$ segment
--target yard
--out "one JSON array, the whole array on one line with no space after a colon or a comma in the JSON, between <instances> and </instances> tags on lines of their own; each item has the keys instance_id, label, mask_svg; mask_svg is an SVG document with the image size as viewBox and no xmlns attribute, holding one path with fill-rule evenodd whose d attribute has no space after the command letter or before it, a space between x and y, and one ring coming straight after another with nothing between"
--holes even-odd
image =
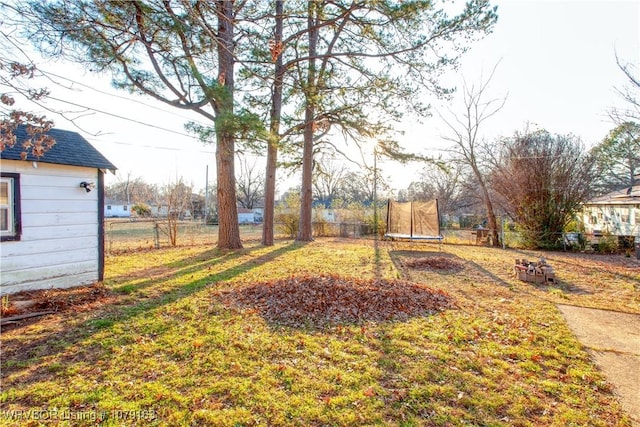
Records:
<instances>
[{"instance_id":1,"label":"yard","mask_svg":"<svg viewBox=\"0 0 640 427\"><path fill-rule=\"evenodd\" d=\"M222 252L205 245L122 252L107 257L105 283L73 291L50 291L46 296L58 313L3 327L0 406L3 425L38 425L44 417L64 425L148 425L395 425L594 426L631 425L609 386L563 320L556 303L640 313L640 261L627 257L509 250L461 245L408 244L327 238L304 244L286 240L268 248L251 241L242 252ZM542 255L556 269L558 283L538 285L519 281L513 277L514 258L538 259Z\"/></svg>"}]
</instances>

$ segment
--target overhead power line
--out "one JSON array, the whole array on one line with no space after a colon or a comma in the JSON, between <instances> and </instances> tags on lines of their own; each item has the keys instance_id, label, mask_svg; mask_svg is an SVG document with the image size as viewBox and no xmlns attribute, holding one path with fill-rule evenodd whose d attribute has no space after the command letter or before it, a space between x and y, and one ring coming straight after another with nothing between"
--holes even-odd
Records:
<instances>
[{"instance_id":1,"label":"overhead power line","mask_svg":"<svg viewBox=\"0 0 640 427\"><path fill-rule=\"evenodd\" d=\"M141 144L119 141L112 141L96 138L98 137L87 137L86 139L90 141L102 144L113 144L133 147L140 148L145 148L155 150L160 150L180 152L187 151L194 152L211 155L215 155L215 151L212 151L204 149L192 149L186 150L184 146L171 147L148 144ZM242 154L243 157L257 159L263 159L266 155L252 154L244 152Z\"/></svg>"},{"instance_id":2,"label":"overhead power line","mask_svg":"<svg viewBox=\"0 0 640 427\"><path fill-rule=\"evenodd\" d=\"M136 99L126 97L101 90L78 81L67 77L61 76L55 73L38 68L32 60L25 54L29 60L43 76L47 78L52 82L71 91L72 89L60 83L55 81L55 79L60 79L98 93L138 104L145 106L147 108L159 111L186 120L192 121L200 124L206 127L206 124L199 121L153 105L148 104ZM64 99L48 94L46 98L52 100L65 104L81 108L85 110L102 114L122 120L163 131L189 138L199 140L197 136L149 123L145 121L128 117L86 105ZM23 90L11 84L12 87L25 96L26 100L30 102L35 102L24 94ZM11 60L0 56L0 61L6 62ZM74 120L67 117L61 112L60 113L64 118L73 122ZM53 111L43 105L36 103L42 108Z\"/></svg>"},{"instance_id":3,"label":"overhead power line","mask_svg":"<svg viewBox=\"0 0 640 427\"><path fill-rule=\"evenodd\" d=\"M120 141L108 141L94 137L88 137L87 139L90 141L94 141L100 143L107 143L128 146L140 148L145 148L157 150L176 151L176 152L185 151L185 147L183 146L169 147L156 145L146 144L142 144L132 143ZM196 151L200 153L209 154L215 154L215 151L201 150L189 150L192 151Z\"/></svg>"},{"instance_id":4,"label":"overhead power line","mask_svg":"<svg viewBox=\"0 0 640 427\"><path fill-rule=\"evenodd\" d=\"M198 137L196 136L152 124L113 113L98 109L74 102L65 100L51 96L48 96L48 98L53 100L85 109L110 116L116 118L124 120L145 126L153 128L175 134L193 139L198 139Z\"/></svg>"},{"instance_id":5,"label":"overhead power line","mask_svg":"<svg viewBox=\"0 0 640 427\"><path fill-rule=\"evenodd\" d=\"M205 127L207 124L189 117L176 113L172 110L168 110L151 104L146 103L138 99L128 97L108 92L75 80L46 70L38 69L43 75L47 75L55 77L98 93L138 104L146 107L152 109L184 119L199 123Z\"/></svg>"}]
</instances>

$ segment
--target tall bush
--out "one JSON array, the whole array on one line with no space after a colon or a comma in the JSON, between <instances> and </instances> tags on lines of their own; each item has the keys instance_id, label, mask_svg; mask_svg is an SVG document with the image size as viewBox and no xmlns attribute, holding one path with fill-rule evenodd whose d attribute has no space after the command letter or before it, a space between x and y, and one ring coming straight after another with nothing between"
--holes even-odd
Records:
<instances>
[{"instance_id":1,"label":"tall bush","mask_svg":"<svg viewBox=\"0 0 640 427\"><path fill-rule=\"evenodd\" d=\"M593 163L579 139L572 135L554 135L542 129L534 132L517 133L514 137L505 139L501 143L490 178L493 189L501 198L501 204L511 219L518 223L527 247L548 249L562 247L562 232L588 196L593 167Z\"/></svg>"}]
</instances>

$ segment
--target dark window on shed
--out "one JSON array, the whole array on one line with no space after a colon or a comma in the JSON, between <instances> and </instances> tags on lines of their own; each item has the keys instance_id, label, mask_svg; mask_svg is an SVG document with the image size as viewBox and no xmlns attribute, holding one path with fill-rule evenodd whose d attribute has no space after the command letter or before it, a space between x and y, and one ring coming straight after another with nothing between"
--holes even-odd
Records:
<instances>
[{"instance_id":1,"label":"dark window on shed","mask_svg":"<svg viewBox=\"0 0 640 427\"><path fill-rule=\"evenodd\" d=\"M20 175L13 173L2 173L0 177L0 237L1 241L11 241L20 240L21 230L20 188Z\"/></svg>"}]
</instances>

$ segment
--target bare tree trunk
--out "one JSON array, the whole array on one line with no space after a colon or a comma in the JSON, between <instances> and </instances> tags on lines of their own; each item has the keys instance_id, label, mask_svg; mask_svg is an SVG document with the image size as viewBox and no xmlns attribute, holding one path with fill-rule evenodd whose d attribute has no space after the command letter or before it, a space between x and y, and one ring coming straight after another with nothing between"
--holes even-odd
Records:
<instances>
[{"instance_id":1,"label":"bare tree trunk","mask_svg":"<svg viewBox=\"0 0 640 427\"><path fill-rule=\"evenodd\" d=\"M483 202L490 232L490 241L493 246L497 247L501 246L500 235L498 228L497 220L485 178L476 163L475 152L469 160L473 173L479 184L482 195Z\"/></svg>"},{"instance_id":2,"label":"bare tree trunk","mask_svg":"<svg viewBox=\"0 0 640 427\"><path fill-rule=\"evenodd\" d=\"M239 249L243 247L240 236L236 200L235 175L234 167L235 139L233 133L223 130L230 127L223 122L227 120L233 120L234 70L233 15L233 2L227 1L217 1L217 7L219 11L218 28L218 56L219 60L218 83L225 87L226 93L217 104L218 110L216 128L216 141L217 188L219 220L218 243L218 249Z\"/></svg>"},{"instance_id":3,"label":"bare tree trunk","mask_svg":"<svg viewBox=\"0 0 640 427\"><path fill-rule=\"evenodd\" d=\"M488 223L490 229L490 233L491 241L492 245L496 247L501 246L500 238L500 234L498 228L497 219L494 210L492 202L487 187L484 180L479 171L476 173L474 169L474 172L480 184L483 196L483 200L485 207Z\"/></svg>"},{"instance_id":4,"label":"bare tree trunk","mask_svg":"<svg viewBox=\"0 0 640 427\"><path fill-rule=\"evenodd\" d=\"M314 1L308 1L308 8L309 60L308 61L306 97L302 174L301 201L299 229L297 241L312 241L312 185L313 151L314 122L316 110L315 106L317 101L315 96L317 91L316 70L316 64L317 44L319 33L316 20L317 11L316 6Z\"/></svg>"},{"instance_id":5,"label":"bare tree trunk","mask_svg":"<svg viewBox=\"0 0 640 427\"><path fill-rule=\"evenodd\" d=\"M272 98L272 105L270 113L270 138L268 144L266 165L264 207L262 240L262 244L266 246L272 246L274 241L275 196L276 171L279 141L280 143L280 125L282 101L283 89L283 78L285 70L283 66L282 53L283 48L282 44L283 32L283 0L278 0L275 2L276 10L276 18L274 39L272 49L272 57L275 58L275 71L274 88Z\"/></svg>"}]
</instances>

